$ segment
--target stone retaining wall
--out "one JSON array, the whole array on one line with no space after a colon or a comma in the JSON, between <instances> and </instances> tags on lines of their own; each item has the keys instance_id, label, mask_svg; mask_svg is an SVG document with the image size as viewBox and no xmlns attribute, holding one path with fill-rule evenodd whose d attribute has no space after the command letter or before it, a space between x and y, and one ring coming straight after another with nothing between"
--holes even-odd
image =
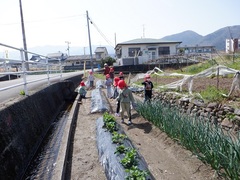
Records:
<instances>
[{"instance_id":1,"label":"stone retaining wall","mask_svg":"<svg viewBox=\"0 0 240 180\"><path fill-rule=\"evenodd\" d=\"M198 116L206 120L219 125L223 128L227 130L239 131L240 129L240 109L234 108L228 105L218 103L214 102L210 103L205 103L200 100L182 97L180 95L172 93L168 93L164 92L165 93L161 93L155 94L155 95L153 99L157 99L170 104L174 107L178 107L181 112L188 114L191 116Z\"/></svg>"}]
</instances>

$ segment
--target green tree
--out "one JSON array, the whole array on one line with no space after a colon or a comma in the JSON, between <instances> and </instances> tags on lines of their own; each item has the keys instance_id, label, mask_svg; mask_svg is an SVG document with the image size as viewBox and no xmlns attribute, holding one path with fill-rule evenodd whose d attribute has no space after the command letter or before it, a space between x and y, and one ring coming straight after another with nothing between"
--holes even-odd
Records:
<instances>
[{"instance_id":1,"label":"green tree","mask_svg":"<svg viewBox=\"0 0 240 180\"><path fill-rule=\"evenodd\" d=\"M112 66L115 61L116 63L116 61L114 58L110 57L106 57L106 58L101 60L101 67L103 68L105 63L106 63L110 66Z\"/></svg>"}]
</instances>

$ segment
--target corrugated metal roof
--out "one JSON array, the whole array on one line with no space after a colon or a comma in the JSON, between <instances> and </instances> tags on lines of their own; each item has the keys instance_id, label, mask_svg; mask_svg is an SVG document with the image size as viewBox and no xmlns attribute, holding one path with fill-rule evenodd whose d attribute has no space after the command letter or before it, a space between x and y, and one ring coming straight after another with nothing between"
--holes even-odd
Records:
<instances>
[{"instance_id":1,"label":"corrugated metal roof","mask_svg":"<svg viewBox=\"0 0 240 180\"><path fill-rule=\"evenodd\" d=\"M135 39L128 41L116 44L118 45L116 46L121 45L129 45L133 44L131 45L138 44L161 44L165 43L163 44L170 43L183 43L180 41L167 41L159 39L145 38L138 38L140 39Z\"/></svg>"}]
</instances>

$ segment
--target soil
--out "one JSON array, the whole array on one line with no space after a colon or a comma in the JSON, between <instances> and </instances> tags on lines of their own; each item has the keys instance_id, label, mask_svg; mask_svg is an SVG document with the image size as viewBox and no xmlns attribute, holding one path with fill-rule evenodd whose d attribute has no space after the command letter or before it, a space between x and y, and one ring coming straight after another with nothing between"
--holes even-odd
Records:
<instances>
[{"instance_id":1,"label":"soil","mask_svg":"<svg viewBox=\"0 0 240 180\"><path fill-rule=\"evenodd\" d=\"M161 131L152 124L137 114L136 110L132 110L132 125L128 125L125 123L120 123L120 117L116 117L117 122L122 126L125 132L136 148L144 158L148 165L148 167L153 176L158 180L183 180L194 179L198 180L221 179L209 165L203 163L189 151L168 137L165 133ZM103 168L98 159L98 152L96 144L96 119L103 114L90 114L91 102L91 91L88 91L87 96L88 98L83 100L79 110L77 123L76 124L76 131L74 137L71 163L70 161L68 166L71 166L71 171L68 179L78 180L82 179L87 180L87 179L91 180L95 179L102 180L106 179ZM109 98L109 102L113 110L115 111L116 101ZM206 86L205 82L200 86Z\"/></svg>"}]
</instances>

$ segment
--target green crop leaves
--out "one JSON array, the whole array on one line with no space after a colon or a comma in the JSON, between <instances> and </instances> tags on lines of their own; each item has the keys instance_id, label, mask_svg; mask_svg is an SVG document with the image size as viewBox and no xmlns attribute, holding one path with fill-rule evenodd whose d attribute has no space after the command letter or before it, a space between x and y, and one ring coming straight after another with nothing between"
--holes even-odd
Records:
<instances>
[{"instance_id":1,"label":"green crop leaves","mask_svg":"<svg viewBox=\"0 0 240 180\"><path fill-rule=\"evenodd\" d=\"M184 115L179 112L178 109L172 107L159 101L152 101L151 104L142 103L138 104L138 113L161 129L163 131L167 133L171 138L176 140L199 157L202 161L208 163L217 171L221 174L229 179L240 179L240 134L237 135L227 134L221 128L214 125L209 122L197 117L193 118Z\"/></svg>"}]
</instances>

